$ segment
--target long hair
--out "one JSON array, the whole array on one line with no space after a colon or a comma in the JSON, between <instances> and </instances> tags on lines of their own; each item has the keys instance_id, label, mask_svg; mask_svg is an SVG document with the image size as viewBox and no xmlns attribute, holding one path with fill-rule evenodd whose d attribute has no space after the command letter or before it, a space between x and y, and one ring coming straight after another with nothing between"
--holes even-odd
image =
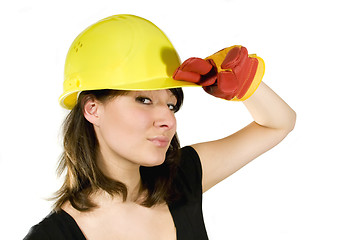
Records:
<instances>
[{"instance_id":1,"label":"long hair","mask_svg":"<svg viewBox=\"0 0 360 240\"><path fill-rule=\"evenodd\" d=\"M103 190L112 196L121 195L124 201L127 199L128 191L126 185L103 174L97 164L96 158L99 147L96 135L92 124L86 120L83 114L86 97L90 95L94 97L99 101L104 102L118 96L125 95L128 91L105 89L107 90L99 90L85 91L80 94L76 105L70 112L65 119L63 125L63 144L64 150L59 160L58 171L59 176L65 173L65 178L62 187L55 193L54 200L54 210L59 211L62 205L68 200L74 208L80 211L88 211L98 206L90 200L90 195L98 190ZM146 193L146 197L141 202L142 205L148 207L164 202L168 203L177 198L177 193L172 186L172 181L176 172L179 156L179 150L180 146L177 134L175 134L167 151L164 163L158 166L150 167L140 167L141 183L140 191ZM183 93L181 88L169 89L177 98L176 108L177 110L181 107L183 100Z\"/></svg>"}]
</instances>

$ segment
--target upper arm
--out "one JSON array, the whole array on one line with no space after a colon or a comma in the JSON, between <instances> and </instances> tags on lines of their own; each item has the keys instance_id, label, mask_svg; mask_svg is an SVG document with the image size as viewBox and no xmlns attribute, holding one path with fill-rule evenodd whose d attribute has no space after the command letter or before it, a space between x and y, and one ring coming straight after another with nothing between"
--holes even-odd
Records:
<instances>
[{"instance_id":1,"label":"upper arm","mask_svg":"<svg viewBox=\"0 0 360 240\"><path fill-rule=\"evenodd\" d=\"M192 145L192 146L197 152L201 161L203 172L203 178L202 182L203 186L203 193L235 172L260 155L278 144L290 131L287 131L265 127L260 125L255 122L253 122L239 131L229 136L219 140L201 143Z\"/></svg>"}]
</instances>

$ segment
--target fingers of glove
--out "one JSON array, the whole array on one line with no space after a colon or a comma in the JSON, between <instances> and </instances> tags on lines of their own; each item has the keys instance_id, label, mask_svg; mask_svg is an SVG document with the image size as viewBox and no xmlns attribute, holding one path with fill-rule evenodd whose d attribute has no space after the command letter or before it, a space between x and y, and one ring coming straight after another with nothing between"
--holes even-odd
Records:
<instances>
[{"instance_id":1,"label":"fingers of glove","mask_svg":"<svg viewBox=\"0 0 360 240\"><path fill-rule=\"evenodd\" d=\"M203 59L199 58L188 58L182 65L181 63L180 69L184 71L186 71L198 73L201 75L204 75L208 73L213 67L209 62Z\"/></svg>"},{"instance_id":2,"label":"fingers of glove","mask_svg":"<svg viewBox=\"0 0 360 240\"><path fill-rule=\"evenodd\" d=\"M181 80L195 83L199 83L199 82L201 79L201 75L199 73L191 72L180 70L180 68L179 68L174 72L173 77L176 80Z\"/></svg>"},{"instance_id":3,"label":"fingers of glove","mask_svg":"<svg viewBox=\"0 0 360 240\"><path fill-rule=\"evenodd\" d=\"M213 66L211 70L206 74L202 76L201 75L201 79L199 83L199 84L203 86L209 86L215 84L215 83L217 79L217 69L215 64L212 59L207 59L209 60L206 60L209 64Z\"/></svg>"},{"instance_id":4,"label":"fingers of glove","mask_svg":"<svg viewBox=\"0 0 360 240\"><path fill-rule=\"evenodd\" d=\"M207 79L206 75L205 77L200 75L205 75L210 73L213 68L213 64L212 66L211 63L200 58L189 58L181 64L179 68L174 72L173 77L176 80L183 80L200 84L201 85L206 85L213 84L214 81L211 79ZM211 80L210 82L208 81Z\"/></svg>"}]
</instances>

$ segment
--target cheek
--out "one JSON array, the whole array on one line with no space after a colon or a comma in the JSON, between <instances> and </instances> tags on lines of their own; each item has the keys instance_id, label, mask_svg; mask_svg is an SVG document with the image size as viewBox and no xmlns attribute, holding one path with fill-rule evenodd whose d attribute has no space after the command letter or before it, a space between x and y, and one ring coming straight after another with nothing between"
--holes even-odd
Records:
<instances>
[{"instance_id":1,"label":"cheek","mask_svg":"<svg viewBox=\"0 0 360 240\"><path fill-rule=\"evenodd\" d=\"M122 144L128 144L130 139L137 139L142 138L142 136L151 125L151 121L149 116L143 112L132 109L131 110L123 109L121 112L109 109L110 110L105 119L103 119L102 126L103 133L105 138L113 143Z\"/></svg>"}]
</instances>

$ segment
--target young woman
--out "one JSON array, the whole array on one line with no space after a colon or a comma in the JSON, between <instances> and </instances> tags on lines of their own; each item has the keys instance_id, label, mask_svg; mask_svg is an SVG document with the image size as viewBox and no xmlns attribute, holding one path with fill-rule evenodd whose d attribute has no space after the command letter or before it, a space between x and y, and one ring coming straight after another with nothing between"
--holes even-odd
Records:
<instances>
[{"instance_id":1,"label":"young woman","mask_svg":"<svg viewBox=\"0 0 360 240\"><path fill-rule=\"evenodd\" d=\"M54 209L43 221L31 228L25 239L154 239L159 240L180 239L208 239L202 216L202 193L232 174L252 160L277 144L293 129L295 122L295 112L261 80L264 68L262 60L254 55L248 55L244 47L236 46L222 50L206 59L192 58L180 65L176 52L167 38L155 25L139 17L128 15L118 15L104 19L88 28L77 37L70 48L65 65L64 93L60 98L61 106L71 110L64 124L64 152L60 161L59 172L65 174L65 182L56 195ZM210 94L224 99L242 101L254 118L254 122L230 136L216 141L206 142L180 148L176 133L175 112L179 110L183 100L181 86L201 86Z\"/></svg>"}]
</instances>

